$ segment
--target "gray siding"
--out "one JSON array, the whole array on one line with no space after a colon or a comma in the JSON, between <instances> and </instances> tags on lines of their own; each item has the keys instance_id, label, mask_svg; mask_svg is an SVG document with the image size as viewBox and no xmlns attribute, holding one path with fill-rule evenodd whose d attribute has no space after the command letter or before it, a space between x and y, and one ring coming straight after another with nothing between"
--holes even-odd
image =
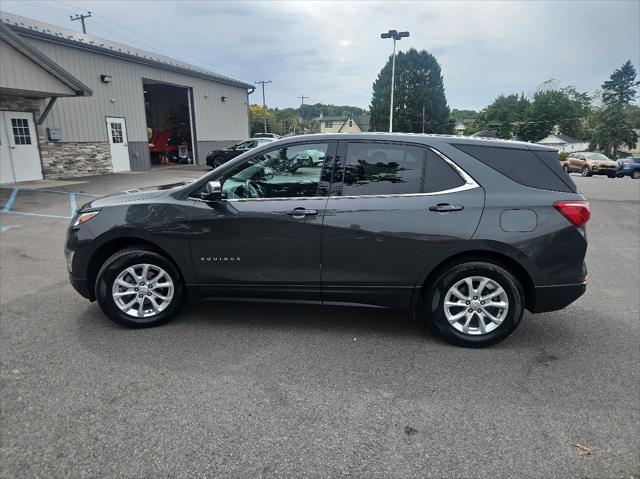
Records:
<instances>
[{"instance_id":1,"label":"gray siding","mask_svg":"<svg viewBox=\"0 0 640 479\"><path fill-rule=\"evenodd\" d=\"M93 90L93 96L88 98L66 98L57 102L45 122L45 126L61 128L64 141L84 142L107 141L105 116L125 117L129 142L147 142L147 136L142 79L153 80L192 88L196 132L198 143L205 141L217 142L234 141L248 137L248 127L247 90L241 88L108 56L65 45L24 36L26 41L40 50ZM112 83L104 84L100 80L102 74L112 75ZM225 102L220 101L222 96L228 97Z\"/></svg>"},{"instance_id":2,"label":"gray siding","mask_svg":"<svg viewBox=\"0 0 640 479\"><path fill-rule=\"evenodd\" d=\"M0 40L0 89L5 89L35 92L42 94L49 93L53 95L75 95L74 91L57 78L18 51L12 46L4 41Z\"/></svg>"}]
</instances>

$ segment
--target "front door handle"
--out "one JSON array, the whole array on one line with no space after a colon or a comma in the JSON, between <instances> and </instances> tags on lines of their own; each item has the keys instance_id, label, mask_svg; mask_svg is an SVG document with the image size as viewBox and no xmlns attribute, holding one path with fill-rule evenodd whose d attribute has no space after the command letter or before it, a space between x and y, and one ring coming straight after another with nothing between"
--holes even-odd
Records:
<instances>
[{"instance_id":1,"label":"front door handle","mask_svg":"<svg viewBox=\"0 0 640 479\"><path fill-rule=\"evenodd\" d=\"M429 207L430 212L431 211L441 212L445 212L458 211L463 210L463 205L458 204L440 203Z\"/></svg>"},{"instance_id":2,"label":"front door handle","mask_svg":"<svg viewBox=\"0 0 640 479\"><path fill-rule=\"evenodd\" d=\"M287 214L294 217L299 218L310 215L317 215L318 211L315 209L308 209L301 207L299 207L292 210L287 211Z\"/></svg>"}]
</instances>

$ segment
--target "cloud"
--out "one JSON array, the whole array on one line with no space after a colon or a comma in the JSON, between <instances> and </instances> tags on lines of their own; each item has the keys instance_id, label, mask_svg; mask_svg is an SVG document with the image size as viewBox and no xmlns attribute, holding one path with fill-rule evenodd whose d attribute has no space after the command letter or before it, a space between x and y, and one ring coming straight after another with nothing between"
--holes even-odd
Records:
<instances>
[{"instance_id":1,"label":"cloud","mask_svg":"<svg viewBox=\"0 0 640 479\"><path fill-rule=\"evenodd\" d=\"M399 49L425 49L433 53L441 64L449 105L458 108L482 108L500 93L522 92L531 93L541 82L555 77L565 85L575 85L579 90L594 91L618 67L629 58L640 67L640 2L635 0L585 1L519 1L341 2L211 1L151 2L130 0L92 3L93 17L87 21L88 32L187 61L250 82L261 79L274 81L267 88L267 102L276 107L298 106L301 93L312 98L305 101L369 106L372 82L392 52L391 40L381 40L379 34L391 28L410 31L412 36L397 43ZM3 0L3 10L72 28L67 16L87 8L85 1L45 2Z\"/></svg>"}]
</instances>

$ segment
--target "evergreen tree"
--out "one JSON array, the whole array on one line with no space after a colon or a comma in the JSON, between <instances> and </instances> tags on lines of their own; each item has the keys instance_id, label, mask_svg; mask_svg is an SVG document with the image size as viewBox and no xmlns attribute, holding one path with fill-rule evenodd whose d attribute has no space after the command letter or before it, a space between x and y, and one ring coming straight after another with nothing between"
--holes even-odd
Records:
<instances>
[{"instance_id":1,"label":"evergreen tree","mask_svg":"<svg viewBox=\"0 0 640 479\"><path fill-rule=\"evenodd\" d=\"M597 117L597 127L591 143L591 148L597 148L613 157L620 146L625 145L632 149L635 145L638 137L633 128L626 111L631 101L635 99L639 82L636 81L637 73L631 62L627 61L622 67L614 71L609 80L605 81L602 87L602 96L603 106Z\"/></svg>"},{"instance_id":2,"label":"evergreen tree","mask_svg":"<svg viewBox=\"0 0 640 479\"><path fill-rule=\"evenodd\" d=\"M422 132L424 110L424 131L430 133L448 133L452 131L453 122L449 117L450 112L446 100L443 79L440 66L434 56L423 50L419 52L413 48L406 52L398 52L396 56L394 103L394 119L393 130L404 132ZM390 102L392 61L391 56L373 84L373 94L371 104L371 130L386 131L389 125L389 110Z\"/></svg>"}]
</instances>

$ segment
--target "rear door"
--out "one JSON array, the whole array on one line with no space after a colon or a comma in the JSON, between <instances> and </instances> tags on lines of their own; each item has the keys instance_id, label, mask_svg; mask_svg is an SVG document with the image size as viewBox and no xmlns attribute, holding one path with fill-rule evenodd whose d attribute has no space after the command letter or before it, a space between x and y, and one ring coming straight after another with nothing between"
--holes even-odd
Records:
<instances>
[{"instance_id":1,"label":"rear door","mask_svg":"<svg viewBox=\"0 0 640 479\"><path fill-rule=\"evenodd\" d=\"M435 151L422 145L373 141L340 141L330 194L324 219L322 250L322 294L324 302L363 303L403 308L409 305L413 288L426 268L445 257L473 235L482 213L485 192L460 170Z\"/></svg>"}]
</instances>

